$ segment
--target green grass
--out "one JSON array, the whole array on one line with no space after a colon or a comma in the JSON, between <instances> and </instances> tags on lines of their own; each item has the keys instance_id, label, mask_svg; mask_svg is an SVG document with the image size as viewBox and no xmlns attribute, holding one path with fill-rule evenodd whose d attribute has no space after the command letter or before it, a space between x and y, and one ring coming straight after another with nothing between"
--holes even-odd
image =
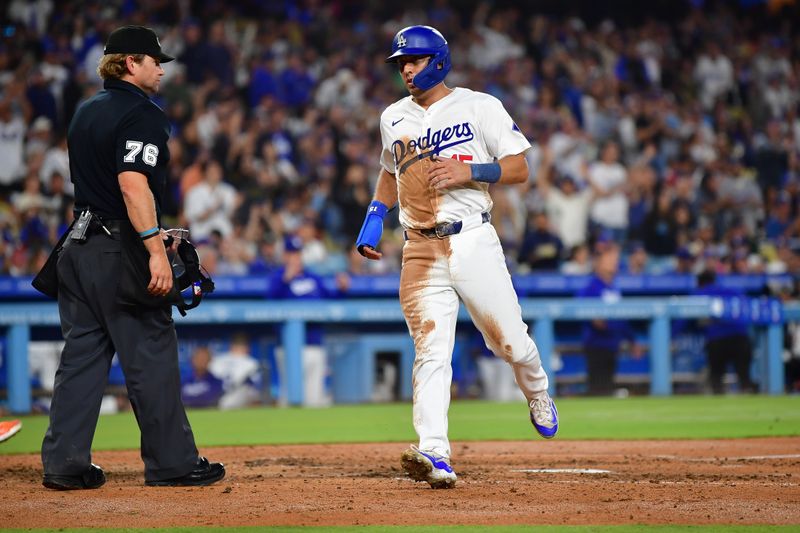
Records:
<instances>
[{"instance_id":1,"label":"green grass","mask_svg":"<svg viewBox=\"0 0 800 533\"><path fill-rule=\"evenodd\" d=\"M567 398L557 400L561 425L558 438L568 440L607 439L679 439L738 438L764 436L800 436L800 396L725 396L719 397L681 396L667 398L639 397L611 399ZM338 406L325 409L262 408L233 411L199 410L190 411L189 416L199 446L356 442L413 442L417 439L411 427L411 403ZM501 404L478 401L455 401L450 408L450 438L455 441L484 440L521 440L533 438L534 432L528 421L525 403ZM117 415L101 416L94 442L93 450L138 448L139 436L134 417L130 412ZM38 453L48 421L44 416L23 417L23 431L0 446L0 454Z\"/></svg>"},{"instance_id":2,"label":"green grass","mask_svg":"<svg viewBox=\"0 0 800 533\"><path fill-rule=\"evenodd\" d=\"M325 531L332 531L336 533L370 533L375 532L398 533L435 533L442 532L467 533L476 532L507 533L523 531L535 531L539 533L639 533L644 530L659 533L689 532L696 533L718 532L725 533L780 533L797 531L797 526L776 526L772 525L740 526L711 525L705 526L639 525L604 526L538 526L521 525L519 526L336 526L314 527L263 527L199 528L195 527L165 528L147 529L152 532L191 533L199 530L210 533L254 533L264 531L272 533L309 533ZM87 529L69 528L65 529L19 529L3 530L10 533L55 531L60 532L87 532ZM131 529L104 529L90 529L94 533L121 533L141 530Z\"/></svg>"}]
</instances>

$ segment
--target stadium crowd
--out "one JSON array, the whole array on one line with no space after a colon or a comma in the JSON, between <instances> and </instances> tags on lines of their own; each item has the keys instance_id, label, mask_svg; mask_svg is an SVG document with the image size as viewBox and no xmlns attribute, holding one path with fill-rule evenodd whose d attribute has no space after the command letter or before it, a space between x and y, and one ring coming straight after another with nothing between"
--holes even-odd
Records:
<instances>
[{"instance_id":1,"label":"stadium crowd","mask_svg":"<svg viewBox=\"0 0 800 533\"><path fill-rule=\"evenodd\" d=\"M798 271L800 256L800 38L796 17L771 15L765 7L748 8L676 3L681 14L666 22L648 18L636 23L539 14L503 3L469 3L474 9L458 10L443 0L393 13L377 4L344 1L221 2L11 0L5 6L0 53L0 275L34 274L71 218L73 208L65 132L77 105L101 85L96 69L108 33L122 22L155 27L165 50L179 59L167 65L158 101L174 125L170 146L170 201L164 206L165 226L189 228L204 265L211 273L267 275L280 265L285 235L301 237L305 266L321 274L399 271L402 236L395 212L381 243L384 261L364 262L352 249L378 174L380 111L406 92L392 67L383 63L392 35L407 24L431 23L448 38L454 64L446 83L484 91L499 98L535 146L529 153L530 180L521 186L493 188L493 219L514 271L553 270L568 273L590 273L594 239L608 235L625 247L623 271L696 273L707 267L719 273Z\"/></svg>"}]
</instances>

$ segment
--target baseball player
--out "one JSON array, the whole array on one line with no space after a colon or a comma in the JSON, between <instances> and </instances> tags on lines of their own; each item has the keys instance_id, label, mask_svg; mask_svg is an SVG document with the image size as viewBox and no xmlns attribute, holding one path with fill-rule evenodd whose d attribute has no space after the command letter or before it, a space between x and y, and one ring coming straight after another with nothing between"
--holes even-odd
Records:
<instances>
[{"instance_id":1,"label":"baseball player","mask_svg":"<svg viewBox=\"0 0 800 533\"><path fill-rule=\"evenodd\" d=\"M359 253L370 259L379 260L382 254L376 248L382 233L383 219L390 207L399 202L400 220L405 232L399 296L404 316L415 345L416 356L413 371L413 423L420 441L402 454L402 466L413 480L426 481L434 488L454 488L457 477L450 464L450 446L447 434L452 371L451 362L460 297L491 351L511 364L518 384L529 403L531 422L542 437L552 438L559 428L556 407L547 393L548 378L540 363L539 351L527 332L497 234L489 222L492 203L488 190L490 183L514 184L526 181L529 172L524 154L531 146L497 98L463 88L450 89L443 82L452 65L446 39L430 26L410 26L399 31L392 42L392 53L385 61L395 63L410 95L387 107L380 119L382 141L381 168L374 197L356 242Z\"/></svg>"}]
</instances>

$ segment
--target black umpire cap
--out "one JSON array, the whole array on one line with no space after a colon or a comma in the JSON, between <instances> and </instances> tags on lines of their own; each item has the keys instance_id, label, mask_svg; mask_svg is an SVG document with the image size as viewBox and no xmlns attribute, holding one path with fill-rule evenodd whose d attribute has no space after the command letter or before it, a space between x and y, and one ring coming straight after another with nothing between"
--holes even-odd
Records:
<instances>
[{"instance_id":1,"label":"black umpire cap","mask_svg":"<svg viewBox=\"0 0 800 533\"><path fill-rule=\"evenodd\" d=\"M124 26L115 30L110 34L104 50L104 55L115 54L143 54L148 55L158 60L162 63L173 61L175 58L162 52L160 43L156 34L153 30L142 26Z\"/></svg>"}]
</instances>

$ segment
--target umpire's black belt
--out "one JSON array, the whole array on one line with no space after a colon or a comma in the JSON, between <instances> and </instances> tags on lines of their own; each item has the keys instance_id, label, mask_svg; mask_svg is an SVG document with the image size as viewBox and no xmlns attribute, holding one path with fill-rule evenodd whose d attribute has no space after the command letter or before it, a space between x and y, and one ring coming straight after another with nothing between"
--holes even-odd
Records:
<instances>
[{"instance_id":1,"label":"umpire's black belt","mask_svg":"<svg viewBox=\"0 0 800 533\"><path fill-rule=\"evenodd\" d=\"M437 224L435 227L431 228L406 230L404 233L405 239L408 240L408 231L414 231L428 238L443 238L460 233L478 226L491 220L491 215L487 212L482 212L478 221L478 214L462 220L446 223Z\"/></svg>"},{"instance_id":2,"label":"umpire's black belt","mask_svg":"<svg viewBox=\"0 0 800 533\"><path fill-rule=\"evenodd\" d=\"M110 233L115 234L119 234L123 224L129 224L128 219L121 219L107 218L93 212L87 235L106 234L106 229ZM73 212L76 219L81 215L81 211L76 209Z\"/></svg>"},{"instance_id":3,"label":"umpire's black belt","mask_svg":"<svg viewBox=\"0 0 800 533\"><path fill-rule=\"evenodd\" d=\"M128 220L112 219L103 219L97 216L94 216L89 226L89 230L87 232L87 236L98 235L105 235L110 237L114 235L119 236L123 224L129 224Z\"/></svg>"},{"instance_id":4,"label":"umpire's black belt","mask_svg":"<svg viewBox=\"0 0 800 533\"><path fill-rule=\"evenodd\" d=\"M104 226L112 232L120 232L123 223L128 223L128 220L113 219L100 219L103 226Z\"/></svg>"}]
</instances>

